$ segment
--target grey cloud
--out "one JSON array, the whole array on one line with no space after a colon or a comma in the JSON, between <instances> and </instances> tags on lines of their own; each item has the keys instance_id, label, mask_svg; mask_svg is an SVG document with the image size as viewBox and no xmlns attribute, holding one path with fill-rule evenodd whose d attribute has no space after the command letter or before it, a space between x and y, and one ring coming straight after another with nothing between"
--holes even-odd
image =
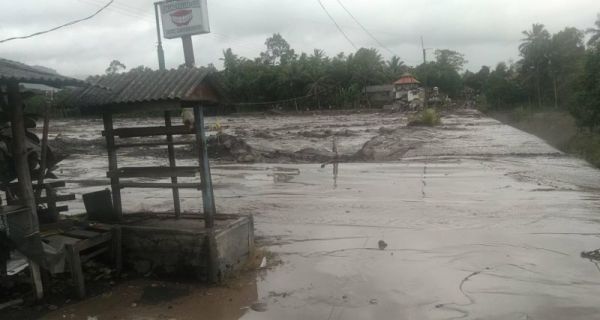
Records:
<instances>
[{"instance_id":1,"label":"grey cloud","mask_svg":"<svg viewBox=\"0 0 600 320\"><path fill-rule=\"evenodd\" d=\"M416 1L380 0L342 0L346 6L377 38L412 66L421 62L420 35L424 36L427 48L449 48L466 54L470 69L477 69L483 64L492 66L500 61L518 58L517 46L521 37L521 31L530 28L532 23L541 22L553 33L569 25L583 29L592 25L599 8L594 0L573 0L568 2L557 0L507 0L503 1L485 0L430 0ZM102 73L112 59L118 59L131 68L141 64L156 68L156 42L153 7L150 0L115 0L114 5L94 19L44 36L0 44L0 57L18 60L27 63L47 66L67 75L80 76ZM264 49L264 39L275 32L281 33L297 52L311 52L315 48L322 49L330 55L354 50L323 13L316 0L208 0L212 34L195 36L194 41L197 65L212 63L219 66L223 50L230 47L239 55L253 58ZM57 25L89 14L104 4L105 0L22 0L11 3L0 12L0 38L29 33ZM378 48L386 58L391 56L362 31L334 0L321 0L352 40L359 46ZM168 67L175 67L183 61L180 40L164 40Z\"/></svg>"}]
</instances>

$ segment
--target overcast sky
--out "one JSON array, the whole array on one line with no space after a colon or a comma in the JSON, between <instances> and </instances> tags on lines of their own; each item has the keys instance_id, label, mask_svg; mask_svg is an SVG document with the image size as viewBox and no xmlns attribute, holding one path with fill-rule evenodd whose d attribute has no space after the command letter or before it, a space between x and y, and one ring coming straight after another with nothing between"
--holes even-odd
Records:
<instances>
[{"instance_id":1,"label":"overcast sky","mask_svg":"<svg viewBox=\"0 0 600 320\"><path fill-rule=\"evenodd\" d=\"M523 30L530 29L532 23L543 23L552 33L569 26L585 29L592 26L600 9L600 2L596 0L423 0L416 1L395 0L340 0L377 39L409 65L421 63L420 36L424 36L426 48L455 50L465 54L468 61L468 69L477 70L483 65L494 66L497 62L518 59L517 47ZM153 0L115 0L112 6L92 19L51 33L24 40L16 40L0 44L0 57L52 68L65 75L80 77L102 73L113 59L119 60L130 68L141 65L157 68L156 47ZM331 56L341 52L350 53L355 51L351 44L341 35L315 0L208 0L211 34L193 36L197 66L213 63L220 68L223 50L230 47L239 55L252 58L264 49L264 41L271 34L280 32L296 51L312 52L315 47L321 49ZM27 34L46 29L89 15L105 4L109 0L5 0L0 15L0 39ZM349 17L336 0L321 0L350 38L359 47L371 47L379 49L386 59L392 54L380 47ZM175 67L184 62L180 39L164 40L167 67ZM428 52L431 59L434 52Z\"/></svg>"}]
</instances>

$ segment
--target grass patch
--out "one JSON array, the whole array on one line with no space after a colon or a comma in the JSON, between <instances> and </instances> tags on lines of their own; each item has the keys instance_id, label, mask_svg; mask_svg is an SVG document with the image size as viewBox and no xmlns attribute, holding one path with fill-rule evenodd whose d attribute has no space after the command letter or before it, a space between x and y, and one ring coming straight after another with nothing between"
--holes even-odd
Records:
<instances>
[{"instance_id":1,"label":"grass patch","mask_svg":"<svg viewBox=\"0 0 600 320\"><path fill-rule=\"evenodd\" d=\"M438 112L438 111L432 108L428 108L416 114L414 118L410 119L407 126L430 126L432 127L441 124L441 117Z\"/></svg>"},{"instance_id":2,"label":"grass patch","mask_svg":"<svg viewBox=\"0 0 600 320\"><path fill-rule=\"evenodd\" d=\"M591 164L596 167L600 167L600 134L597 133L583 132L578 133L571 139L566 148L566 152L570 153L575 154L583 158Z\"/></svg>"}]
</instances>

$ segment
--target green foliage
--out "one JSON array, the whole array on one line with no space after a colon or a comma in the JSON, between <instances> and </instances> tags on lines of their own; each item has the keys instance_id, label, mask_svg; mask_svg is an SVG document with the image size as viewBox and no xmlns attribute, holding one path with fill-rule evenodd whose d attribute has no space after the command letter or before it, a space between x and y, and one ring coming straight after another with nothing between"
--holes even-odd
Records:
<instances>
[{"instance_id":1,"label":"green foliage","mask_svg":"<svg viewBox=\"0 0 600 320\"><path fill-rule=\"evenodd\" d=\"M127 67L122 63L118 60L112 60L106 70L105 69L106 74L113 74L117 73L122 70L125 70Z\"/></svg>"},{"instance_id":2,"label":"green foliage","mask_svg":"<svg viewBox=\"0 0 600 320\"><path fill-rule=\"evenodd\" d=\"M441 117L436 110L432 108L428 108L419 112L416 116L409 120L408 126L428 126L432 127L441 124Z\"/></svg>"},{"instance_id":3,"label":"green foliage","mask_svg":"<svg viewBox=\"0 0 600 320\"><path fill-rule=\"evenodd\" d=\"M460 71L468 61L466 60L464 55L458 52L452 50L444 49L438 50L435 51L436 61L439 65L446 68L450 68L456 71Z\"/></svg>"},{"instance_id":4,"label":"green foliage","mask_svg":"<svg viewBox=\"0 0 600 320\"><path fill-rule=\"evenodd\" d=\"M532 114L531 110L525 107L521 106L519 106L511 111L510 115L511 121L516 122L520 122L525 120L531 117L533 115Z\"/></svg>"},{"instance_id":5,"label":"green foliage","mask_svg":"<svg viewBox=\"0 0 600 320\"><path fill-rule=\"evenodd\" d=\"M577 154L596 167L600 167L600 136L598 133L588 132L580 132L572 138L567 147L566 151L573 154Z\"/></svg>"},{"instance_id":6,"label":"green foliage","mask_svg":"<svg viewBox=\"0 0 600 320\"><path fill-rule=\"evenodd\" d=\"M489 74L482 88L484 94L489 107L496 109L507 108L511 108L527 100L525 91L518 79L518 73L514 66L508 66L504 63L499 63L496 67L496 69Z\"/></svg>"},{"instance_id":7,"label":"green foliage","mask_svg":"<svg viewBox=\"0 0 600 320\"><path fill-rule=\"evenodd\" d=\"M595 26L587 29L586 33L591 35L587 43L589 47L598 47L600 44L600 13L599 13L595 22Z\"/></svg>"},{"instance_id":8,"label":"green foliage","mask_svg":"<svg viewBox=\"0 0 600 320\"><path fill-rule=\"evenodd\" d=\"M587 128L593 131L597 131L600 127L600 48L594 48L589 50L586 56L586 60L584 72L581 82L577 98L577 103L571 108L571 112L575 118L579 126Z\"/></svg>"},{"instance_id":9,"label":"green foliage","mask_svg":"<svg viewBox=\"0 0 600 320\"><path fill-rule=\"evenodd\" d=\"M297 97L305 97L289 103L286 107L299 109L328 107L341 108L354 107L359 103L362 88L369 85L388 83L398 79L408 69L397 56L385 62L378 50L362 48L351 54L340 53L332 57L327 56L323 50L316 49L310 54L305 53L297 54L280 34L275 34L265 42L266 50L253 60L237 56L231 49L224 50L222 59L224 68L218 75L231 101L248 102L279 101Z\"/></svg>"}]
</instances>

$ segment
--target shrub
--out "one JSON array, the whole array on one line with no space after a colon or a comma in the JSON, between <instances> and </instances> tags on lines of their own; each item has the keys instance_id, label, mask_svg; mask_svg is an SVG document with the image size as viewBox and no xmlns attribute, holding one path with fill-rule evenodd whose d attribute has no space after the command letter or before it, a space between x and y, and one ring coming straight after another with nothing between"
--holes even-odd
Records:
<instances>
[{"instance_id":1,"label":"shrub","mask_svg":"<svg viewBox=\"0 0 600 320\"><path fill-rule=\"evenodd\" d=\"M414 118L409 121L408 126L435 126L441 124L441 118L439 114L436 110L432 108L428 108L418 113Z\"/></svg>"}]
</instances>

